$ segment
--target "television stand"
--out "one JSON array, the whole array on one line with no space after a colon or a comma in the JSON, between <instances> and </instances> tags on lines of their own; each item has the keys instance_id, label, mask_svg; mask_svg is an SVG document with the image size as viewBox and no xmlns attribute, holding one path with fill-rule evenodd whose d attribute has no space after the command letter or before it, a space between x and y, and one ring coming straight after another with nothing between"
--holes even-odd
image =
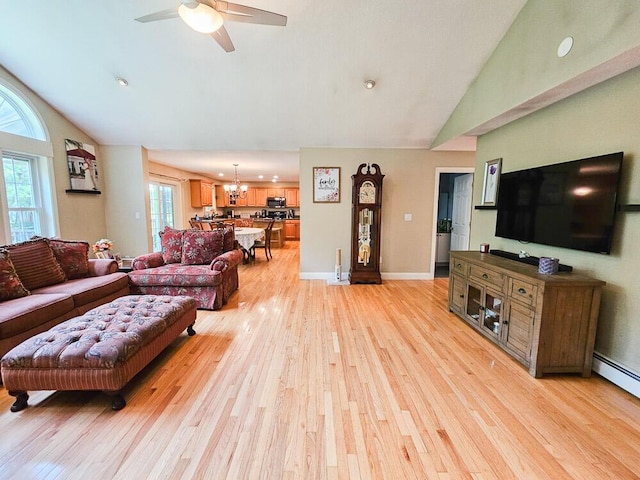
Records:
<instances>
[{"instance_id":1,"label":"television stand","mask_svg":"<svg viewBox=\"0 0 640 480\"><path fill-rule=\"evenodd\" d=\"M539 257L531 256L521 258L518 253L509 252L501 250L492 249L489 253L498 256L523 263L532 265L537 266L539 265ZM572 272L573 267L568 265L560 264L558 271Z\"/></svg>"},{"instance_id":2,"label":"television stand","mask_svg":"<svg viewBox=\"0 0 640 480\"><path fill-rule=\"evenodd\" d=\"M559 275L543 275L538 273L536 268L515 261L476 251L452 251L450 255L449 298L449 310L461 318L475 330L528 368L529 373L537 379L547 374L568 373L579 373L584 377L590 376L602 288L606 282L573 273L563 273Z\"/></svg>"}]
</instances>

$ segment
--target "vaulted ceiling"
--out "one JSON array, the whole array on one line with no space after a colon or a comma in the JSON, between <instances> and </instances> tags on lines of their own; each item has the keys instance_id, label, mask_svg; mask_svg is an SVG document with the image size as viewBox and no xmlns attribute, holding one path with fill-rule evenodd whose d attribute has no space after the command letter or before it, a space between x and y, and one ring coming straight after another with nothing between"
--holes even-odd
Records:
<instances>
[{"instance_id":1,"label":"vaulted ceiling","mask_svg":"<svg viewBox=\"0 0 640 480\"><path fill-rule=\"evenodd\" d=\"M429 148L441 128L519 12L526 0L413 0L394 2L375 0L243 0L244 4L288 16L287 26L278 27L229 22L224 24L237 50L227 54L208 35L195 32L178 18L146 24L135 22L134 18L179 5L180 0L144 0L60 1L0 2L0 63L66 117L103 145L142 145L148 149L152 160L213 177L220 172L231 174L235 162L244 181L256 180L258 174L279 175L281 180L297 180L299 147ZM366 79L376 80L375 89L364 89ZM122 88L115 78L125 78L130 85Z\"/></svg>"}]
</instances>

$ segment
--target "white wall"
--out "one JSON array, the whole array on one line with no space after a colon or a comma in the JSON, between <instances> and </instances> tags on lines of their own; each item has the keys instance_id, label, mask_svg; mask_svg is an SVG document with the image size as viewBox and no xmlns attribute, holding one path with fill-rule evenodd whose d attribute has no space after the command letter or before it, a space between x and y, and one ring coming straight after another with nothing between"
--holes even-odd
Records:
<instances>
[{"instance_id":1,"label":"white wall","mask_svg":"<svg viewBox=\"0 0 640 480\"><path fill-rule=\"evenodd\" d=\"M148 166L146 149L138 146L101 146L100 151L105 161L106 195L106 211L107 235L114 243L114 251L124 256L135 256L150 252L152 248L150 233L149 198L148 181Z\"/></svg>"}]
</instances>

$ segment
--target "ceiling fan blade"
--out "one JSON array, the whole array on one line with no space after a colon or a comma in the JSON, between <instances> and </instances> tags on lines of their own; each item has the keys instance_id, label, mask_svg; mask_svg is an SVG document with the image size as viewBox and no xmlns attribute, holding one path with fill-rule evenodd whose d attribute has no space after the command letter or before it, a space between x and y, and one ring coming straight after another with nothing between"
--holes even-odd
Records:
<instances>
[{"instance_id":1,"label":"ceiling fan blade","mask_svg":"<svg viewBox=\"0 0 640 480\"><path fill-rule=\"evenodd\" d=\"M231 52L235 50L235 48L223 24L217 31L210 34L213 38L227 53Z\"/></svg>"},{"instance_id":2,"label":"ceiling fan blade","mask_svg":"<svg viewBox=\"0 0 640 480\"><path fill-rule=\"evenodd\" d=\"M179 17L177 8L174 8L160 11L144 16L134 19L137 21L143 23L169 19L175 18Z\"/></svg>"},{"instance_id":3,"label":"ceiling fan blade","mask_svg":"<svg viewBox=\"0 0 640 480\"><path fill-rule=\"evenodd\" d=\"M220 12L225 20L248 23L281 26L286 26L287 20L286 16L275 13L246 6L223 1L215 1L215 9Z\"/></svg>"}]
</instances>

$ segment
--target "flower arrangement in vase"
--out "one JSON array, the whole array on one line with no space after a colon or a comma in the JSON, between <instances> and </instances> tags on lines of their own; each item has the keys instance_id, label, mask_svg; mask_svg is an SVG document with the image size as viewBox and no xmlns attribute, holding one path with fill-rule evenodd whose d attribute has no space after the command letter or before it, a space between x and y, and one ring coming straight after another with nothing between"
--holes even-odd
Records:
<instances>
[{"instance_id":1,"label":"flower arrangement in vase","mask_svg":"<svg viewBox=\"0 0 640 480\"><path fill-rule=\"evenodd\" d=\"M113 243L110 239L102 238L95 242L92 248L97 258L112 258L111 251L113 247Z\"/></svg>"}]
</instances>

